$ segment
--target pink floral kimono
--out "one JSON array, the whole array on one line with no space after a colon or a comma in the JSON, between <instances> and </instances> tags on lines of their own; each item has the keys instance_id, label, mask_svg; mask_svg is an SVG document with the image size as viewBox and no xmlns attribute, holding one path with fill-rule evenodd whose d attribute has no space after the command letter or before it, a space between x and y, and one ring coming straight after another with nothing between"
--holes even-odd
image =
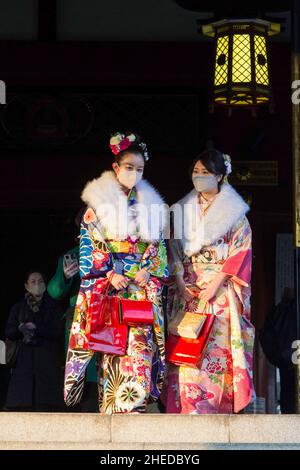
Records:
<instances>
[{"instance_id":1,"label":"pink floral kimono","mask_svg":"<svg viewBox=\"0 0 300 470\"><path fill-rule=\"evenodd\" d=\"M198 202L198 193L194 190L179 202L179 206L187 209L185 221L187 232L179 239L172 239L170 243L171 261L171 274L182 274L186 284L191 284L203 289L220 271L230 276L219 289L217 295L207 306L197 297L186 303L180 296L174 284L169 290L168 307L168 317L169 321L182 311L209 312L216 316L201 369L184 366L169 365L163 396L167 413L199 414L208 413L232 413L241 411L255 396L252 378L252 361L254 337L254 328L250 321L251 236L251 229L245 214L249 207L229 184L225 183L205 214L201 215L200 206ZM189 236L193 210L199 224L197 233L193 236Z\"/></svg>"}]
</instances>

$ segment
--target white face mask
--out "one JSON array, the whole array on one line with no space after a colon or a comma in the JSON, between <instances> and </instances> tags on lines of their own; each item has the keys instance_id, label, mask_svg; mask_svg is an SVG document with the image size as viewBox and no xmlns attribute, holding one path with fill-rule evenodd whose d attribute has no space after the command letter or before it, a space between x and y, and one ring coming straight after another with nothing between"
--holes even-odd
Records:
<instances>
[{"instance_id":1,"label":"white face mask","mask_svg":"<svg viewBox=\"0 0 300 470\"><path fill-rule=\"evenodd\" d=\"M217 178L213 175L193 175L192 178L193 183L196 190L196 191L200 192L204 192L209 191L214 189L218 189L218 183Z\"/></svg>"},{"instance_id":2,"label":"white face mask","mask_svg":"<svg viewBox=\"0 0 300 470\"><path fill-rule=\"evenodd\" d=\"M26 287L26 290L34 296L37 297L42 297L46 290L46 285L43 283L29 287Z\"/></svg>"},{"instance_id":3,"label":"white face mask","mask_svg":"<svg viewBox=\"0 0 300 470\"><path fill-rule=\"evenodd\" d=\"M127 188L131 189L142 179L143 173L135 170L127 170L121 167L117 175L117 177L118 181Z\"/></svg>"}]
</instances>

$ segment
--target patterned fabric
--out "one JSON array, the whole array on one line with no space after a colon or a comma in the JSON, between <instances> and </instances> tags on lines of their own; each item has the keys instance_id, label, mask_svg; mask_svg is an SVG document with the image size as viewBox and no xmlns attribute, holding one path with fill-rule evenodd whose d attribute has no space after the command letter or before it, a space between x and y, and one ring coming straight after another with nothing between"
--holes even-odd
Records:
<instances>
[{"instance_id":1,"label":"patterned fabric","mask_svg":"<svg viewBox=\"0 0 300 470\"><path fill-rule=\"evenodd\" d=\"M43 298L37 300L31 293L27 292L25 294L25 299L27 304L31 310L35 313L37 313L40 309L40 308Z\"/></svg>"},{"instance_id":2,"label":"patterned fabric","mask_svg":"<svg viewBox=\"0 0 300 470\"><path fill-rule=\"evenodd\" d=\"M216 297L210 303L211 311L216 317L201 370L183 366L169 366L167 381L163 394L168 413L200 414L205 413L229 413L241 411L254 397L254 390L252 378L252 360L254 337L254 328L250 321L250 288L251 266L251 230L247 218L245 217L225 235L213 244L202 249L197 255L190 258L184 255L179 240L171 240L170 247L172 258L171 272L183 274L185 282L203 288L220 272L230 275L218 292ZM203 302L196 299L186 302L180 298L174 285L169 289L168 304L168 316L170 320L177 312L185 310L199 312L203 312Z\"/></svg>"},{"instance_id":3,"label":"patterned fabric","mask_svg":"<svg viewBox=\"0 0 300 470\"><path fill-rule=\"evenodd\" d=\"M151 366L154 349L153 336L151 327L137 328L130 328L127 355L121 356L103 355L100 365L99 374L99 405L101 410L107 413L121 413L133 411L138 412L145 412L149 395L151 391Z\"/></svg>"},{"instance_id":4,"label":"patterned fabric","mask_svg":"<svg viewBox=\"0 0 300 470\"><path fill-rule=\"evenodd\" d=\"M139 237L137 226L136 236L120 242L110 238L110 234L106 232L105 243L99 230L100 222L92 208L88 208L85 214L81 225L80 266L81 284L71 329L65 372L65 400L68 406L80 402L86 368L93 354L88 348L88 339L91 319L89 315L89 303L94 285L103 290L106 284L106 274L112 269L119 273L127 276L130 281L127 288L117 292L119 298L127 298L135 300L142 300L147 298L153 303L154 319L153 327L138 326L129 328L129 338L126 356L98 355L99 377L99 412L107 413L144 412L149 399L157 399L161 391L165 370L164 325L161 297L161 279L168 277L166 246L164 240L151 243L143 242ZM141 268L146 268L151 276L146 288L139 287L132 279ZM134 190L129 193L129 207L136 202L136 194ZM117 295L115 290L111 287L108 295Z\"/></svg>"}]
</instances>

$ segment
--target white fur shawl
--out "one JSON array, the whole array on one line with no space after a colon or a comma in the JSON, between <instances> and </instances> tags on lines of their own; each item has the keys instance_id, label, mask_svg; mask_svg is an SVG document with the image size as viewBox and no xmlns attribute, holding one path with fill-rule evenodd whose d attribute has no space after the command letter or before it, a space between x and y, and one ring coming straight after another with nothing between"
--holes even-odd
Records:
<instances>
[{"instance_id":1,"label":"white fur shawl","mask_svg":"<svg viewBox=\"0 0 300 470\"><path fill-rule=\"evenodd\" d=\"M203 217L201 217L200 205L198 201L198 192L194 189L171 208L174 216L174 238L181 239L184 252L188 257L198 253L204 247L210 245L226 234L239 220L243 218L250 208L230 184L224 183L219 192Z\"/></svg>"},{"instance_id":2,"label":"white fur shawl","mask_svg":"<svg viewBox=\"0 0 300 470\"><path fill-rule=\"evenodd\" d=\"M125 240L128 236L136 234L136 227L139 226L139 235L142 240L150 242L160 239L168 222L167 217L168 214L167 207L162 198L150 183L143 179L136 185L137 197L137 203L130 207L128 205L128 200L126 195L122 190L118 181L113 171L105 171L101 176L88 183L82 193L82 200L95 211L98 219L98 227L101 233L108 233L116 240ZM136 215L135 222L130 216L134 211Z\"/></svg>"}]
</instances>

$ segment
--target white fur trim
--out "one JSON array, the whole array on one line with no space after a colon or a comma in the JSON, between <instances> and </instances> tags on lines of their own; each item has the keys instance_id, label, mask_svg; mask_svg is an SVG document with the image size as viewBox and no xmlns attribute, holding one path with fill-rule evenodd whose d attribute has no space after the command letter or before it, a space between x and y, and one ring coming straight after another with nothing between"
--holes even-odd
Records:
<instances>
[{"instance_id":1,"label":"white fur trim","mask_svg":"<svg viewBox=\"0 0 300 470\"><path fill-rule=\"evenodd\" d=\"M215 242L224 235L249 211L249 207L239 194L235 190L230 184L223 183L220 191L216 196L211 205L203 217L201 217L200 206L198 199L198 192L194 189L177 203L181 208L184 217L176 216L174 211L174 230L176 238L181 238L183 249L187 256L191 256L198 253L203 247L208 246ZM176 204L171 207L173 211Z\"/></svg>"},{"instance_id":2,"label":"white fur trim","mask_svg":"<svg viewBox=\"0 0 300 470\"><path fill-rule=\"evenodd\" d=\"M152 185L143 179L136 185L137 197L137 203L133 206L136 211L136 223L130 222L128 216L130 209L128 206L128 200L126 195L122 190L118 181L113 171L106 171L98 178L88 183L82 193L82 200L95 211L101 227L97 227L102 231L104 230L109 232L115 240L124 240L129 236L134 234L138 224L139 228L139 234L141 239L149 242L159 240L164 230L168 223L168 214L167 207L162 198Z\"/></svg>"}]
</instances>

